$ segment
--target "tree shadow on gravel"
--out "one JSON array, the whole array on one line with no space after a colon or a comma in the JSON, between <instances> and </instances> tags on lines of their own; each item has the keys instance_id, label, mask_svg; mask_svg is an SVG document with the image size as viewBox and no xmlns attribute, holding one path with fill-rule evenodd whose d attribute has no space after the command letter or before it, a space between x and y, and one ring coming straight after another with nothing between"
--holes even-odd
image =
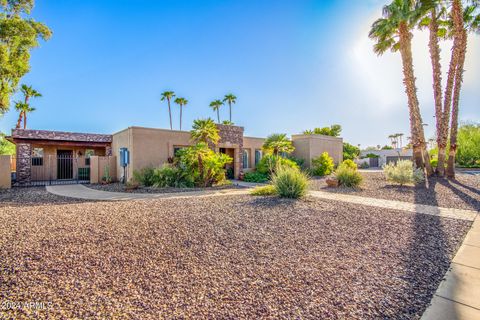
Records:
<instances>
[{"instance_id":1,"label":"tree shadow on gravel","mask_svg":"<svg viewBox=\"0 0 480 320\"><path fill-rule=\"evenodd\" d=\"M455 179L451 179L450 182L468 190L479 195L480 195L480 190L476 188L474 188L463 183ZM480 180L480 177L479 178Z\"/></svg>"},{"instance_id":2,"label":"tree shadow on gravel","mask_svg":"<svg viewBox=\"0 0 480 320\"><path fill-rule=\"evenodd\" d=\"M469 186L464 185L457 181L452 179L438 179L438 183L448 188L462 201L474 210L480 211L480 201L474 198L454 185L457 185L470 191L476 194L480 195L480 191L473 188Z\"/></svg>"},{"instance_id":3,"label":"tree shadow on gravel","mask_svg":"<svg viewBox=\"0 0 480 320\"><path fill-rule=\"evenodd\" d=\"M450 259L448 253L448 240L446 236L439 216L422 214L417 212L412 218L412 232L410 242L406 254L406 272L404 276L405 285L399 293L398 297L406 304L399 308L397 316L403 319L420 318L430 303L437 288L448 269L450 264ZM423 192L415 192L415 204L422 203ZM420 187L435 190L436 181L433 180L430 185L424 182ZM421 189L415 188L416 191Z\"/></svg>"}]
</instances>

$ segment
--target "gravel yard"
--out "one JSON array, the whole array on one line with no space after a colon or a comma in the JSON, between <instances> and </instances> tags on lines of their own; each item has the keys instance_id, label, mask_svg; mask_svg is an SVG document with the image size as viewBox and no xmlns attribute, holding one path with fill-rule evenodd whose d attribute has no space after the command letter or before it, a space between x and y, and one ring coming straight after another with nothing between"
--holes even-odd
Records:
<instances>
[{"instance_id":1,"label":"gravel yard","mask_svg":"<svg viewBox=\"0 0 480 320\"><path fill-rule=\"evenodd\" d=\"M364 179L360 189L359 190L348 188L328 188L324 179L314 179L312 182L312 189L333 192L350 194L369 197L410 202L415 203L451 208L475 210L480 211L480 176L462 174L458 174L456 181L431 177L429 180L429 186L422 185L414 186L401 186L390 183L385 180L383 173L379 172L361 172Z\"/></svg>"},{"instance_id":2,"label":"gravel yard","mask_svg":"<svg viewBox=\"0 0 480 320\"><path fill-rule=\"evenodd\" d=\"M246 196L176 199L163 199L115 202L57 203L19 206L16 202L6 202L4 193L0 207L0 270L0 301L29 302L51 302L50 309L37 311L39 316L74 318L129 317L144 319L175 318L303 318L313 319L420 318L449 265L450 261L469 227L470 222L384 209L311 199L296 201ZM32 316L30 309L0 310L0 318Z\"/></svg>"},{"instance_id":3,"label":"gravel yard","mask_svg":"<svg viewBox=\"0 0 480 320\"><path fill-rule=\"evenodd\" d=\"M166 188L144 187L139 187L136 189L126 189L124 184L120 183L113 183L109 184L87 184L86 186L93 189L105 191L116 192L141 193L164 193L187 192L207 190L214 190L235 189L242 188L241 186L233 185L227 185L214 187L204 188Z\"/></svg>"}]
</instances>

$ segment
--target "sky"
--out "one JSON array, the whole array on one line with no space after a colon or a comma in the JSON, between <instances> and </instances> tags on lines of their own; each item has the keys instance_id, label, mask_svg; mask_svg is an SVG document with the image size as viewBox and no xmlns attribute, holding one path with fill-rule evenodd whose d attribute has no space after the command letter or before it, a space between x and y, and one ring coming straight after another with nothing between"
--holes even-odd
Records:
<instances>
[{"instance_id":1,"label":"sky","mask_svg":"<svg viewBox=\"0 0 480 320\"><path fill-rule=\"evenodd\" d=\"M32 16L37 20L46 23L53 31L52 39L32 51L31 70L20 82L33 86L44 95L31 103L37 110L28 116L28 128L35 129L104 133L113 133L130 126L169 128L167 104L160 101L160 93L169 89L190 101L183 111L183 129L190 129L193 119L211 117L216 119L216 115L209 107L210 102L232 92L237 96L237 104L233 106L233 122L244 127L246 136L264 137L272 133L298 134L307 129L338 124L343 126L342 137L346 141L362 147L384 145L391 133L404 133L409 136L408 108L402 80L400 54L389 52L379 57L374 54L368 32L373 21L381 16L381 10L386 1L370 0L327 1L285 0L200 0L196 1L168 0L37 0ZM421 109L426 128L427 139L434 136L434 112L430 63L427 46L428 32L415 32L413 43L414 63ZM460 109L460 121L480 121L480 36L470 35ZM0 130L8 132L16 124L17 113L13 110L0 119ZM451 43L446 41L442 46L442 61L445 73L448 65ZM173 104L174 130L179 128L179 107ZM228 120L228 106L221 109L221 120Z\"/></svg>"}]
</instances>

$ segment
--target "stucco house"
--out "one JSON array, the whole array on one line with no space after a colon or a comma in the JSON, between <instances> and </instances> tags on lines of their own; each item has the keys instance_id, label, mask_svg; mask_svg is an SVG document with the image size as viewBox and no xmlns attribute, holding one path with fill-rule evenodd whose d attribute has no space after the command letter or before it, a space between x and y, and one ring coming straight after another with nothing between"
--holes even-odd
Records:
<instances>
[{"instance_id":1,"label":"stucco house","mask_svg":"<svg viewBox=\"0 0 480 320\"><path fill-rule=\"evenodd\" d=\"M17 153L15 161L16 184L43 184L98 181L98 177L104 175L104 169L99 169L91 172L92 160L96 166L101 160L108 164L110 174L113 179L123 177L124 171L120 164L120 148L128 148L130 155L129 164L125 170L125 177L127 181L131 179L134 171L147 167L155 167L163 165L173 158L178 150L192 144L189 131L183 131L133 126L110 135L102 134L80 133L54 131L14 129L8 139L17 145ZM265 139L253 137L244 136L244 128L239 126L217 124L221 139L216 147L216 151L225 153L233 157L232 169L234 178L238 178L241 172L246 172L253 170L262 157L262 146ZM342 162L343 139L318 135L292 135L292 141L295 148L293 155L304 160L307 167L311 165L311 159L326 151L331 155L336 163ZM90 173L95 174L96 179L89 178Z\"/></svg>"},{"instance_id":2,"label":"stucco house","mask_svg":"<svg viewBox=\"0 0 480 320\"><path fill-rule=\"evenodd\" d=\"M357 164L360 165L363 163L367 163L372 168L378 167L382 167L384 165L392 162L396 163L399 159L402 160L411 160L413 156L413 150L411 149L395 148L397 149L366 150L362 150L359 157L356 161ZM366 156L372 154L378 156L375 158L370 158Z\"/></svg>"}]
</instances>

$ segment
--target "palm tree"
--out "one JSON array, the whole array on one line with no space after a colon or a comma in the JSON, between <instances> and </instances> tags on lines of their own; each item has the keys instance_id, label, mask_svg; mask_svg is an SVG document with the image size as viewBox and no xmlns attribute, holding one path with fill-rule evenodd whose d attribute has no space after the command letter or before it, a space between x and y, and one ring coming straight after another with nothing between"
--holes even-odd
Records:
<instances>
[{"instance_id":1,"label":"palm tree","mask_svg":"<svg viewBox=\"0 0 480 320\"><path fill-rule=\"evenodd\" d=\"M480 2L476 1L472 1L473 5L466 7L465 11L462 11L462 4L460 0L454 0L452 7L452 22L453 28L452 32L454 37L454 47L457 40L458 44L456 60L455 78L453 86L453 90L452 113L450 129L450 144L448 160L446 173L448 177L453 178L455 177L455 161L457 144L458 120L460 91L463 79L465 57L467 48L468 36L468 32L478 32L480 29L480 15L477 10L480 5Z\"/></svg>"},{"instance_id":2,"label":"palm tree","mask_svg":"<svg viewBox=\"0 0 480 320\"><path fill-rule=\"evenodd\" d=\"M172 122L171 105L170 106L171 100L174 96L175 98L175 93L172 91L164 91L161 95L161 101L163 101L167 100L168 104L169 115L170 121L170 127L172 131L173 129Z\"/></svg>"},{"instance_id":3,"label":"palm tree","mask_svg":"<svg viewBox=\"0 0 480 320\"><path fill-rule=\"evenodd\" d=\"M191 132L191 137L193 141L216 145L220 139L219 131L217 127L212 119L208 118L209 119L200 119L194 120Z\"/></svg>"},{"instance_id":4,"label":"palm tree","mask_svg":"<svg viewBox=\"0 0 480 320\"><path fill-rule=\"evenodd\" d=\"M24 97L24 103L18 102L17 101L15 107L17 111L20 111L18 121L17 119L16 129L19 129L21 126L22 117L24 120L24 129L26 129L26 113L29 112L35 111L35 108L29 106L29 99L31 98L40 97L42 96L39 92L32 88L32 86L28 86L22 83L21 88L21 92L23 93Z\"/></svg>"},{"instance_id":5,"label":"palm tree","mask_svg":"<svg viewBox=\"0 0 480 320\"><path fill-rule=\"evenodd\" d=\"M231 123L232 119L232 104L235 104L236 102L237 97L234 94L230 93L226 95L225 94L223 101L223 102L227 102L229 106L229 120Z\"/></svg>"},{"instance_id":6,"label":"palm tree","mask_svg":"<svg viewBox=\"0 0 480 320\"><path fill-rule=\"evenodd\" d=\"M403 67L404 82L406 89L410 118L410 127L414 152L414 158L417 167L426 169L428 176L432 173L430 164L429 155L427 151L424 134L416 87L411 46L412 34L410 30L415 26L424 9L416 5L415 0L395 0L389 5L384 6L383 10L384 18L381 18L374 22L368 36L378 42L374 46L375 53L381 55L390 49L392 52L400 51Z\"/></svg>"},{"instance_id":7,"label":"palm tree","mask_svg":"<svg viewBox=\"0 0 480 320\"><path fill-rule=\"evenodd\" d=\"M272 153L274 156L278 156L280 152L281 153L289 153L293 152L295 148L294 148L290 139L289 140L286 134L272 134L266 138L262 147L265 153Z\"/></svg>"},{"instance_id":8,"label":"palm tree","mask_svg":"<svg viewBox=\"0 0 480 320\"><path fill-rule=\"evenodd\" d=\"M32 107L27 103L17 101L15 105L15 109L21 113L19 114L23 114L23 129L26 129L27 125L27 113L35 111L36 109Z\"/></svg>"},{"instance_id":9,"label":"palm tree","mask_svg":"<svg viewBox=\"0 0 480 320\"><path fill-rule=\"evenodd\" d=\"M182 130L182 114L183 106L187 105L188 104L188 100L184 98L180 97L178 97L173 101L180 106L180 130Z\"/></svg>"},{"instance_id":10,"label":"palm tree","mask_svg":"<svg viewBox=\"0 0 480 320\"><path fill-rule=\"evenodd\" d=\"M209 106L215 111L217 112L217 118L219 125L220 123L220 118L219 111L220 107L224 104L221 100L215 100L211 102Z\"/></svg>"}]
</instances>

